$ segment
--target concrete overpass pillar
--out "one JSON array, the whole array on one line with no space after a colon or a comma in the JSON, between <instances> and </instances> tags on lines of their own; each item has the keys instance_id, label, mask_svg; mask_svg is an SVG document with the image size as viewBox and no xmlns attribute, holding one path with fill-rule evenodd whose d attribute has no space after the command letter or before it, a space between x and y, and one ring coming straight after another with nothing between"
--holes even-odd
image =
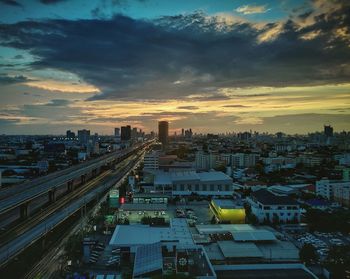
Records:
<instances>
[{"instance_id":1,"label":"concrete overpass pillar","mask_svg":"<svg viewBox=\"0 0 350 279\"><path fill-rule=\"evenodd\" d=\"M84 174L85 175L81 175L81 183L82 185L85 184L86 179L86 175Z\"/></svg>"},{"instance_id":2,"label":"concrete overpass pillar","mask_svg":"<svg viewBox=\"0 0 350 279\"><path fill-rule=\"evenodd\" d=\"M92 176L95 177L96 176L98 172L97 169L93 169L92 172Z\"/></svg>"},{"instance_id":3,"label":"concrete overpass pillar","mask_svg":"<svg viewBox=\"0 0 350 279\"><path fill-rule=\"evenodd\" d=\"M49 203L54 203L56 200L56 189L53 189L48 192L49 198Z\"/></svg>"},{"instance_id":4,"label":"concrete overpass pillar","mask_svg":"<svg viewBox=\"0 0 350 279\"><path fill-rule=\"evenodd\" d=\"M86 204L84 204L81 208L81 217L87 216L86 215L87 211Z\"/></svg>"},{"instance_id":5,"label":"concrete overpass pillar","mask_svg":"<svg viewBox=\"0 0 350 279\"><path fill-rule=\"evenodd\" d=\"M29 202L27 202L25 203L20 205L20 218L22 219L26 219L28 216L28 208Z\"/></svg>"},{"instance_id":6,"label":"concrete overpass pillar","mask_svg":"<svg viewBox=\"0 0 350 279\"><path fill-rule=\"evenodd\" d=\"M73 191L74 183L74 181L72 180L70 181L68 181L67 184L67 192L69 192Z\"/></svg>"}]
</instances>

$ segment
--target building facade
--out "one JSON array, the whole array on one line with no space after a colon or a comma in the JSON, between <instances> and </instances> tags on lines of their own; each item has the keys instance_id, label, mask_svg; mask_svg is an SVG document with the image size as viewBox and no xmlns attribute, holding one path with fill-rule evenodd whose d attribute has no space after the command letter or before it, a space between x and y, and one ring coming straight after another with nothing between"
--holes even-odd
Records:
<instances>
[{"instance_id":1,"label":"building facade","mask_svg":"<svg viewBox=\"0 0 350 279\"><path fill-rule=\"evenodd\" d=\"M215 171L209 172L203 172L197 173L194 171L184 171L164 172L160 171L155 174L154 181L154 191L160 191L166 193L170 193L174 196L186 196L190 195L194 193L198 195L211 196L232 196L233 190L233 186L232 179L224 173Z\"/></svg>"},{"instance_id":2,"label":"building facade","mask_svg":"<svg viewBox=\"0 0 350 279\"><path fill-rule=\"evenodd\" d=\"M164 148L165 144L166 146L168 142L169 124L167 121L160 121L158 124L158 137L160 142L161 142Z\"/></svg>"},{"instance_id":3,"label":"building facade","mask_svg":"<svg viewBox=\"0 0 350 279\"><path fill-rule=\"evenodd\" d=\"M287 196L281 195L276 195L272 193L266 189L261 189L254 192L252 192L251 196L247 200L251 207L251 211L257 218L260 223L266 222L275 223L296 223L300 222L301 212L299 203Z\"/></svg>"}]
</instances>

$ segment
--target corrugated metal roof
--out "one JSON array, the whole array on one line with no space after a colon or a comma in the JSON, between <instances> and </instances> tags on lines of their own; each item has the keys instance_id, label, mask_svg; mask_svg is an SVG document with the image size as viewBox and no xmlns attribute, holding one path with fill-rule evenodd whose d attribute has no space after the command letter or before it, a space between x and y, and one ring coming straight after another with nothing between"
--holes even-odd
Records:
<instances>
[{"instance_id":1,"label":"corrugated metal roof","mask_svg":"<svg viewBox=\"0 0 350 279\"><path fill-rule=\"evenodd\" d=\"M162 254L161 245L159 242L157 243L147 245L143 245L137 248L135 259L133 274L134 277L149 273L157 270L161 270L163 266L163 261Z\"/></svg>"},{"instance_id":2,"label":"corrugated metal roof","mask_svg":"<svg viewBox=\"0 0 350 279\"><path fill-rule=\"evenodd\" d=\"M225 258L261 258L264 256L263 255L256 245L253 243L239 243L232 241L218 241L218 243L219 247Z\"/></svg>"}]
</instances>

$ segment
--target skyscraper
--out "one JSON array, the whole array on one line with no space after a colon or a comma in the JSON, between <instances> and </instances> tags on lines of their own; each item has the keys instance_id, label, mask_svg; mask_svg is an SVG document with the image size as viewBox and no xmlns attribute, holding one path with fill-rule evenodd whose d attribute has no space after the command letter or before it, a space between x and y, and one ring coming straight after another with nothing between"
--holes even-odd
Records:
<instances>
[{"instance_id":1,"label":"skyscraper","mask_svg":"<svg viewBox=\"0 0 350 279\"><path fill-rule=\"evenodd\" d=\"M333 127L330 125L325 125L324 128L324 135L328 137L333 137Z\"/></svg>"},{"instance_id":2,"label":"skyscraper","mask_svg":"<svg viewBox=\"0 0 350 279\"><path fill-rule=\"evenodd\" d=\"M125 126L122 126L121 129L121 140L123 141L127 141L131 139L131 126L129 125Z\"/></svg>"},{"instance_id":3,"label":"skyscraper","mask_svg":"<svg viewBox=\"0 0 350 279\"><path fill-rule=\"evenodd\" d=\"M168 143L168 139L169 123L166 121L160 121L158 124L158 136L159 140L162 144L164 146Z\"/></svg>"},{"instance_id":4,"label":"skyscraper","mask_svg":"<svg viewBox=\"0 0 350 279\"><path fill-rule=\"evenodd\" d=\"M120 128L115 128L114 131L114 136L116 137L120 137Z\"/></svg>"},{"instance_id":5,"label":"skyscraper","mask_svg":"<svg viewBox=\"0 0 350 279\"><path fill-rule=\"evenodd\" d=\"M87 145L89 141L90 137L90 130L82 129L84 130L78 130L78 137L79 143L83 145Z\"/></svg>"},{"instance_id":6,"label":"skyscraper","mask_svg":"<svg viewBox=\"0 0 350 279\"><path fill-rule=\"evenodd\" d=\"M66 138L71 139L75 138L75 133L70 130L67 130L66 133Z\"/></svg>"}]
</instances>

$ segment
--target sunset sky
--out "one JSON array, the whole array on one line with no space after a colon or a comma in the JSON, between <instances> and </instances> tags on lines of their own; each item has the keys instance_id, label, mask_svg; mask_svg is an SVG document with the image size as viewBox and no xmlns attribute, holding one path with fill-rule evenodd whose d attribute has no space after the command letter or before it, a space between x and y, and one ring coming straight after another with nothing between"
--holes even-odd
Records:
<instances>
[{"instance_id":1,"label":"sunset sky","mask_svg":"<svg viewBox=\"0 0 350 279\"><path fill-rule=\"evenodd\" d=\"M148 131L157 130L157 120L169 120L171 131L190 128L195 132L235 132L249 130L273 132L304 133L321 130L324 124L331 124L337 131L350 130L350 0L263 0L250 1L236 0L20 0L0 0L0 134L64 134L66 130L89 129L100 134L113 134L113 128L128 124Z\"/></svg>"}]
</instances>

